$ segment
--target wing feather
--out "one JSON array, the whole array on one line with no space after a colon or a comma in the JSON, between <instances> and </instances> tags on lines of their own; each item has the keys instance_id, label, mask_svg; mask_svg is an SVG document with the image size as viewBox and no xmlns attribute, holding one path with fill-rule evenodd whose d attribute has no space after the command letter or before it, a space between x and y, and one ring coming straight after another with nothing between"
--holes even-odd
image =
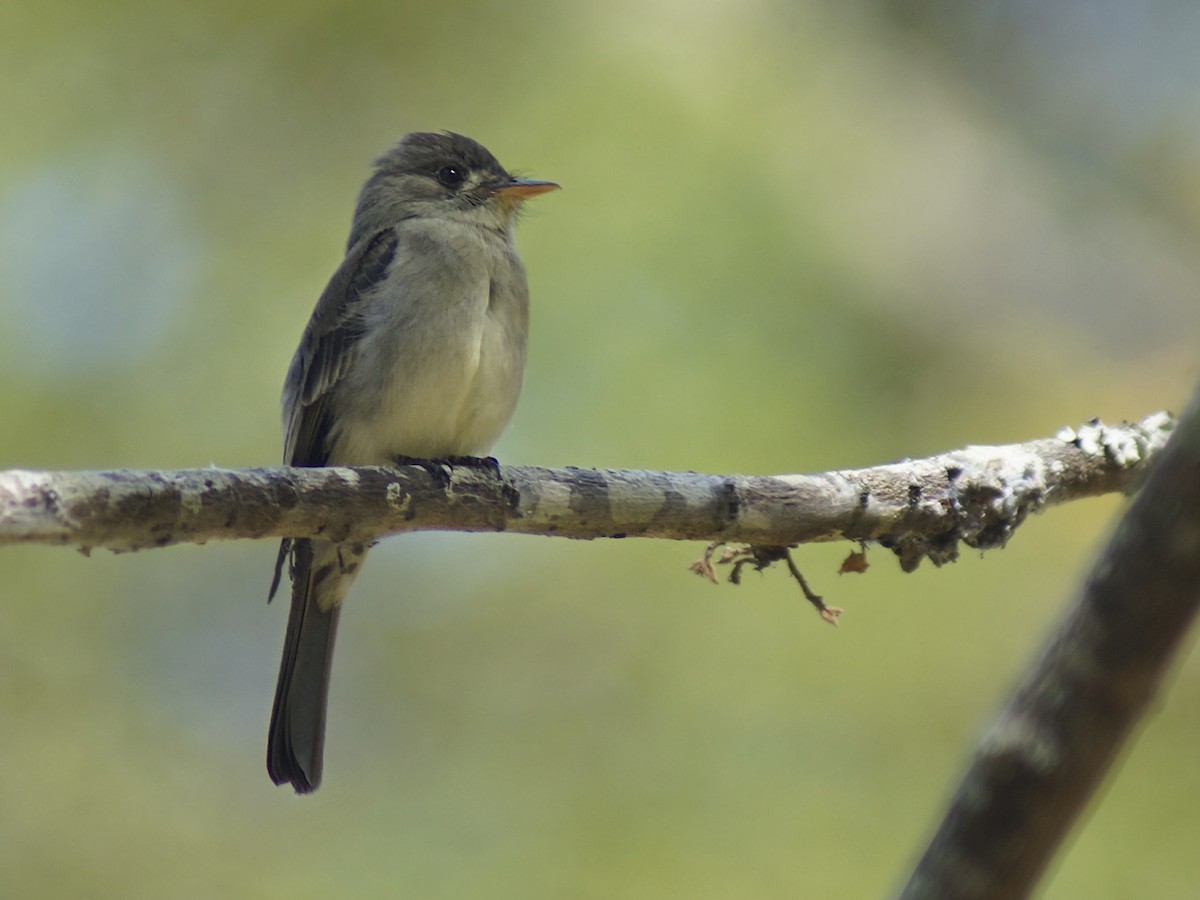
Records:
<instances>
[{"instance_id":1,"label":"wing feather","mask_svg":"<svg viewBox=\"0 0 1200 900\"><path fill-rule=\"evenodd\" d=\"M362 333L361 301L385 279L398 247L398 235L392 227L375 233L350 249L321 296L290 365L283 392L283 414L285 433L284 464L299 466L322 466L327 462L329 451L328 438L335 422L330 402L331 391L352 367ZM269 595L273 598L281 579L282 569L296 542L286 537L281 543Z\"/></svg>"},{"instance_id":2,"label":"wing feather","mask_svg":"<svg viewBox=\"0 0 1200 900\"><path fill-rule=\"evenodd\" d=\"M352 247L320 298L290 366L283 393L283 408L285 431L285 464L301 466L322 466L328 461L328 438L334 424L334 415L329 403L332 390L353 366L363 329L361 301L385 279L396 254L399 238L393 227L375 233Z\"/></svg>"}]
</instances>

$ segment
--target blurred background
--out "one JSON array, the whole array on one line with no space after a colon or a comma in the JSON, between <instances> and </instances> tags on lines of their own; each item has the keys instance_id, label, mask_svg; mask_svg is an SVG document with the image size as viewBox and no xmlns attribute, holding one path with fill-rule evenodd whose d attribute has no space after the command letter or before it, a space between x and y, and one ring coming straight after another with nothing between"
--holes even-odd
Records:
<instances>
[{"instance_id":1,"label":"blurred background","mask_svg":"<svg viewBox=\"0 0 1200 900\"><path fill-rule=\"evenodd\" d=\"M518 234L534 297L531 351L522 405L495 453L507 463L772 473L864 466L976 444L1026 441L1096 416L1113 421L1182 406L1197 379L1200 324L1200 6L1170 0L1051 4L1022 0L806 2L410 3L16 0L0 7L0 468L256 466L279 460L279 385L315 300L340 259L354 200L372 159L405 131L452 129L479 139L512 169L561 182L564 191L531 202ZM1123 505L1109 497L1053 510L1027 523L1007 549L906 576L878 549L865 576L835 574L850 546L803 547L797 558L816 591L846 611L838 630L822 624L781 571L714 588L686 571L703 547L648 541L578 543L507 536L415 535L387 541L375 551L343 617L331 699L325 786L304 800L271 785L264 770L265 735L288 604L265 604L275 543L236 542L118 556L39 547L0 549L0 871L6 896L560 898L879 897L900 882L927 839L977 737L1064 608ZM1191 658L1049 877L1046 897L1177 897L1193 892L1198 876L1200 670Z\"/></svg>"}]
</instances>

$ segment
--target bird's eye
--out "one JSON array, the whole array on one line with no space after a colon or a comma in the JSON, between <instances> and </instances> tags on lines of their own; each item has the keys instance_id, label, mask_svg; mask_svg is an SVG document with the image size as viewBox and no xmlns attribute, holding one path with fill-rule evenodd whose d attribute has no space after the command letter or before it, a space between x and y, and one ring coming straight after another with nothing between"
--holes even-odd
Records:
<instances>
[{"instance_id":1,"label":"bird's eye","mask_svg":"<svg viewBox=\"0 0 1200 900\"><path fill-rule=\"evenodd\" d=\"M448 165L441 168L437 174L437 179L439 183L448 188L456 188L462 185L466 178L465 170L458 166L452 165Z\"/></svg>"}]
</instances>

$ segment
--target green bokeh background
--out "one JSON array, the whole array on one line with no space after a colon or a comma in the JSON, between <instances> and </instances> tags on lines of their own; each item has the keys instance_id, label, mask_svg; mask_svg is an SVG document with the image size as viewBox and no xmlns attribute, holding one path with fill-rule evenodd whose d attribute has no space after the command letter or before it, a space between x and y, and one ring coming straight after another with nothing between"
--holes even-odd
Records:
<instances>
[{"instance_id":1,"label":"green bokeh background","mask_svg":"<svg viewBox=\"0 0 1200 900\"><path fill-rule=\"evenodd\" d=\"M562 182L564 190L531 203L519 233L535 306L523 403L495 453L508 463L767 473L868 465L962 446L1028 440L1096 415L1113 421L1181 405L1200 374L1200 176L1198 15L1184 3L1066 5L977 2L500 4L50 2L0 6L0 468L253 466L279 459L278 387L314 300L339 261L353 200L371 158L406 130L453 129L480 139L510 167ZM578 543L507 536L411 535L377 547L344 615L332 690L325 786L304 800L268 783L262 757L287 604L265 605L274 545L240 542L116 556L37 547L0 550L0 894L15 897L267 897L574 898L879 897L897 884L922 847L980 732L1063 609L1122 506L1115 497L1058 508L1027 523L1006 550L905 576L877 549L866 576L837 576L847 546L802 548L798 560L818 591L847 611L837 631L821 624L780 571L717 588L686 573L702 547L649 541ZM1046 897L1185 897L1198 883L1200 670L1191 658L1049 878Z\"/></svg>"}]
</instances>

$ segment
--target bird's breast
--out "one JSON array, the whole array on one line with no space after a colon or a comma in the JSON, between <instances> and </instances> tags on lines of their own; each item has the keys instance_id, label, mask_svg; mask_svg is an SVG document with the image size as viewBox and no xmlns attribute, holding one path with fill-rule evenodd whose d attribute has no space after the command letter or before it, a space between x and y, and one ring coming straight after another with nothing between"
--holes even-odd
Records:
<instances>
[{"instance_id":1,"label":"bird's breast","mask_svg":"<svg viewBox=\"0 0 1200 900\"><path fill-rule=\"evenodd\" d=\"M400 455L424 458L485 454L509 422L519 396L525 363L528 305L525 273L511 245L501 235L467 233L399 259L369 304L359 364L339 389L346 392L334 431L331 462L347 464L385 464Z\"/></svg>"}]
</instances>

